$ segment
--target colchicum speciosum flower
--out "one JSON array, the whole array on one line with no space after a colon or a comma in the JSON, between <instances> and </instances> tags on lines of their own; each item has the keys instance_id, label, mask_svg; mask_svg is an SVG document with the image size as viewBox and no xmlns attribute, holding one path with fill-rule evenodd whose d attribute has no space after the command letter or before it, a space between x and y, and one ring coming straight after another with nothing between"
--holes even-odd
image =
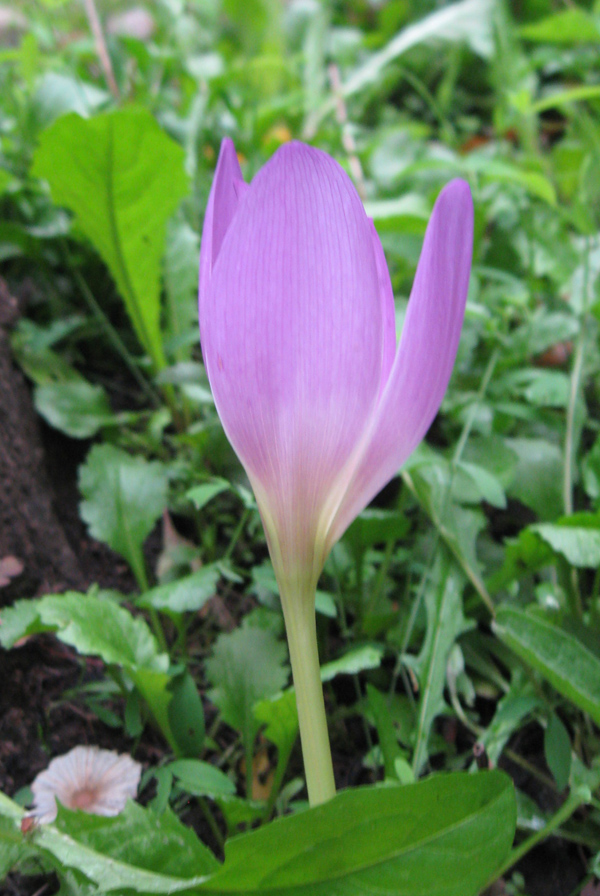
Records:
<instances>
[{"instance_id":1,"label":"colchicum speciosum flower","mask_svg":"<svg viewBox=\"0 0 600 896\"><path fill-rule=\"evenodd\" d=\"M34 796L34 805L29 815L40 823L50 823L56 818L57 812L56 800L69 809L79 809L92 814L111 816L119 814L124 808L127 800L136 798L142 767L128 755L92 747L78 746L67 753L52 760L46 769L37 775L31 786Z\"/></svg>"},{"instance_id":2,"label":"colchicum speciosum flower","mask_svg":"<svg viewBox=\"0 0 600 896\"><path fill-rule=\"evenodd\" d=\"M473 212L469 185L455 179L440 193L429 222L400 340L396 348L394 300L382 246L353 185L341 167L324 152L296 142L282 146L248 185L244 183L232 141L223 142L204 222L200 264L200 324L203 355L217 410L227 435L250 479L261 515L281 595L291 656L310 801L315 804L332 796L334 789L316 647L314 598L317 581L329 551L355 517L398 470L424 436L442 401L455 359L464 313L472 254Z\"/></svg>"}]
</instances>

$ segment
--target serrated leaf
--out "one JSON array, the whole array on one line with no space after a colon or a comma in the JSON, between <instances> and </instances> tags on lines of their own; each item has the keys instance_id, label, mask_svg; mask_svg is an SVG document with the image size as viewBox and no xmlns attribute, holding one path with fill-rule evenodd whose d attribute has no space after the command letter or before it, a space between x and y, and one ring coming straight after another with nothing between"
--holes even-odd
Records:
<instances>
[{"instance_id":1,"label":"serrated leaf","mask_svg":"<svg viewBox=\"0 0 600 896\"><path fill-rule=\"evenodd\" d=\"M225 722L241 733L246 744L252 743L258 728L258 723L254 715L253 708L255 703L282 690L287 683L289 672L286 662L287 656L286 645L277 639L271 631L248 626L220 635L216 640L211 657L206 661L206 674L213 687L209 694L210 699L219 709Z\"/></svg>"},{"instance_id":2,"label":"serrated leaf","mask_svg":"<svg viewBox=\"0 0 600 896\"><path fill-rule=\"evenodd\" d=\"M136 601L137 606L149 607L174 613L195 612L201 609L208 600L215 594L220 572L217 564L210 564L191 574L174 581L153 588L143 593Z\"/></svg>"},{"instance_id":3,"label":"serrated leaf","mask_svg":"<svg viewBox=\"0 0 600 896\"><path fill-rule=\"evenodd\" d=\"M445 549L439 548L430 581L425 592L425 604L427 612L427 630L424 644L414 666L419 682L419 698L415 748L413 758L413 770L418 774L427 758L427 744L434 719L444 708L443 693L446 681L446 665L450 651L457 637L470 627L463 614L462 595L465 578Z\"/></svg>"},{"instance_id":4,"label":"serrated leaf","mask_svg":"<svg viewBox=\"0 0 600 896\"><path fill-rule=\"evenodd\" d=\"M135 457L111 445L105 444L94 446L79 471L79 486L84 499L80 506L81 516L87 524L91 535L106 544L119 553L128 561L140 583L146 581L142 549L143 543L167 506L167 474L164 466L156 461L149 462L140 457Z\"/></svg>"},{"instance_id":5,"label":"serrated leaf","mask_svg":"<svg viewBox=\"0 0 600 896\"><path fill-rule=\"evenodd\" d=\"M557 524L545 523L530 527L538 536L556 552L562 555L572 565L579 568L594 568L600 565L600 515L581 513L560 519Z\"/></svg>"},{"instance_id":6,"label":"serrated leaf","mask_svg":"<svg viewBox=\"0 0 600 896\"><path fill-rule=\"evenodd\" d=\"M592 717L596 723L600 725L600 659L572 634L560 628L543 616L530 614L520 609L504 605L498 609L493 626L495 632L518 656L543 675L556 690Z\"/></svg>"},{"instance_id":7,"label":"serrated leaf","mask_svg":"<svg viewBox=\"0 0 600 896\"><path fill-rule=\"evenodd\" d=\"M57 829L56 825L39 825L29 838L30 846L42 856L50 855L65 868L76 869L84 874L86 878L100 885L104 892L130 890L145 893L167 893L187 889L193 883L203 882L207 877L202 871L202 864L210 865L210 858L203 857L199 862L201 875L187 879L155 873L109 856L89 845L80 841L78 835L73 836ZM15 804L0 792L0 815L13 821L8 835L0 827L0 840L7 842L8 837L23 839L19 826L25 813ZM95 821L108 825L120 822L120 817L106 818L89 815L83 819L83 828L86 820L93 825ZM124 834L122 825L119 840L122 846L127 846L131 833L130 823ZM81 822L83 813L77 813L77 821ZM66 810L62 810L64 819Z\"/></svg>"},{"instance_id":8,"label":"serrated leaf","mask_svg":"<svg viewBox=\"0 0 600 896\"><path fill-rule=\"evenodd\" d=\"M134 668L146 668L164 671L168 666L168 656L160 652L156 639L143 618L134 616L111 597L109 592L85 593L67 592L61 595L48 595L37 601L39 618L46 629L54 631L59 639L72 646L82 655L98 655L105 663Z\"/></svg>"},{"instance_id":9,"label":"serrated leaf","mask_svg":"<svg viewBox=\"0 0 600 896\"><path fill-rule=\"evenodd\" d=\"M73 113L58 118L42 135L34 159L32 174L49 182L54 202L65 206L75 213L78 225L101 255L115 280L138 338L158 370L165 366L160 323L160 263L164 251L166 222L188 190L183 150L165 134L147 110L133 107L124 107L86 120Z\"/></svg>"},{"instance_id":10,"label":"serrated leaf","mask_svg":"<svg viewBox=\"0 0 600 896\"><path fill-rule=\"evenodd\" d=\"M204 846L191 829L182 824L174 813L167 807L160 815L129 800L124 810L118 816L110 818L70 811L60 806L55 827L60 831L72 837L80 843L97 851L105 856L132 866L159 874L182 878L191 878L216 871L220 866L213 854Z\"/></svg>"},{"instance_id":11,"label":"serrated leaf","mask_svg":"<svg viewBox=\"0 0 600 896\"><path fill-rule=\"evenodd\" d=\"M102 387L83 381L53 383L39 386L34 390L34 403L37 411L50 425L73 438L89 438L94 435L105 425L114 422L115 417L111 409L105 391Z\"/></svg>"}]
</instances>

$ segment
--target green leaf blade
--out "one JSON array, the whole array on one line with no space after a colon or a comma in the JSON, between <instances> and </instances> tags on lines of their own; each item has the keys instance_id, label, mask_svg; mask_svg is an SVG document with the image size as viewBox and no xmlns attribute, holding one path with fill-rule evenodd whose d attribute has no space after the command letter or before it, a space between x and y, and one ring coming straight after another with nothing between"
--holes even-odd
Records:
<instances>
[{"instance_id":1,"label":"green leaf blade","mask_svg":"<svg viewBox=\"0 0 600 896\"><path fill-rule=\"evenodd\" d=\"M535 616L519 609L505 605L499 608L493 627L497 635L522 659L543 675L556 690L590 715L596 723L600 725L600 659L573 635L544 618Z\"/></svg>"},{"instance_id":2,"label":"green leaf blade","mask_svg":"<svg viewBox=\"0 0 600 896\"><path fill-rule=\"evenodd\" d=\"M434 777L405 787L361 788L340 793L329 803L294 816L289 816L259 830L233 839L227 844L225 864L217 874L198 889L201 894L239 893L281 896L374 896L475 896L502 861L512 841L515 822L514 790L508 778L499 771L474 775L460 774Z\"/></svg>"},{"instance_id":3,"label":"green leaf blade","mask_svg":"<svg viewBox=\"0 0 600 896\"><path fill-rule=\"evenodd\" d=\"M141 345L149 354L157 371L166 365L160 328L160 264L164 249L167 222L188 189L183 150L165 134L147 110L133 107L100 114L85 120L73 112L56 120L43 134L34 159L33 174L48 181L54 202L67 207L75 214L78 225L100 254L113 276Z\"/></svg>"}]
</instances>

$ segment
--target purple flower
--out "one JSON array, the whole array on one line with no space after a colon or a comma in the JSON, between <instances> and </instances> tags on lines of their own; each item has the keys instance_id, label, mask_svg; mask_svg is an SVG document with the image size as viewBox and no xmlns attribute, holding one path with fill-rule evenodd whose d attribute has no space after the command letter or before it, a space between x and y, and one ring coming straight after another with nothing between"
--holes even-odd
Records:
<instances>
[{"instance_id":1,"label":"purple flower","mask_svg":"<svg viewBox=\"0 0 600 896\"><path fill-rule=\"evenodd\" d=\"M281 592L313 591L328 552L356 516L397 471L427 432L445 393L454 362L463 319L472 255L473 211L469 186L455 179L439 195L428 226L399 345L396 341L393 295L382 246L350 180L338 164L324 152L296 142L281 147L248 186L243 180L232 141L223 141L204 223L200 270L200 327L204 358L216 406L227 435L246 470L255 493Z\"/></svg>"}]
</instances>

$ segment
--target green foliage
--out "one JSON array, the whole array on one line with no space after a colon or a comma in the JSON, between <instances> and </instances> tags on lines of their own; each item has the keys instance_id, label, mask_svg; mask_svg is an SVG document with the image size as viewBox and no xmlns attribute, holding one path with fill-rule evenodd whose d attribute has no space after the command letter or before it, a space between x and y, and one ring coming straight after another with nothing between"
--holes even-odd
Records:
<instances>
[{"instance_id":1,"label":"green foliage","mask_svg":"<svg viewBox=\"0 0 600 896\"><path fill-rule=\"evenodd\" d=\"M75 214L78 226L99 252L112 274L139 340L158 370L166 365L160 328L160 262L163 253L167 220L187 191L182 151L159 127L146 109L130 107L84 119L75 114L62 115L42 136L34 161L33 174L48 181L55 203L69 207Z\"/></svg>"},{"instance_id":2,"label":"green foliage","mask_svg":"<svg viewBox=\"0 0 600 896\"><path fill-rule=\"evenodd\" d=\"M73 438L89 438L99 432L103 426L114 422L114 416L111 411L106 392L99 386L90 384L84 381L75 381L40 385L35 392L35 407L39 414L51 425Z\"/></svg>"},{"instance_id":3,"label":"green foliage","mask_svg":"<svg viewBox=\"0 0 600 896\"><path fill-rule=\"evenodd\" d=\"M218 769L211 764L194 759L181 759L169 764L166 768L170 773L176 777L180 785L186 793L212 797L214 798L232 795L235 791L235 786L231 780Z\"/></svg>"},{"instance_id":4,"label":"green foliage","mask_svg":"<svg viewBox=\"0 0 600 896\"><path fill-rule=\"evenodd\" d=\"M79 484L84 500L80 507L81 516L87 524L92 536L106 543L128 561L140 585L145 588L146 578L142 548L144 541L166 508L167 500L167 472L163 465L156 461L148 462L141 457L134 457L110 444L93 446L79 473Z\"/></svg>"},{"instance_id":5,"label":"green foliage","mask_svg":"<svg viewBox=\"0 0 600 896\"><path fill-rule=\"evenodd\" d=\"M241 734L247 753L251 755L252 747L259 725L253 711L255 703L279 692L287 683L289 672L286 662L287 654L286 646L271 631L251 625L246 625L231 632L219 635L215 642L211 657L206 662L207 677L212 686L209 696L220 711L224 721Z\"/></svg>"},{"instance_id":6,"label":"green foliage","mask_svg":"<svg viewBox=\"0 0 600 896\"><path fill-rule=\"evenodd\" d=\"M600 724L600 658L597 650L590 649L568 630L554 623L548 618L508 606L504 606L498 609L494 628L500 638L507 643L516 654L545 677L557 691L589 714L596 722Z\"/></svg>"},{"instance_id":7,"label":"green foliage","mask_svg":"<svg viewBox=\"0 0 600 896\"><path fill-rule=\"evenodd\" d=\"M419 701L413 768L417 775L427 758L427 744L434 719L444 708L443 693L446 680L446 666L451 648L458 636L469 627L463 615L461 600L464 577L453 563L447 552L442 552L432 572L431 581L424 597L428 616L427 636L419 655L415 660L415 669L420 685L421 697Z\"/></svg>"},{"instance_id":8,"label":"green foliage","mask_svg":"<svg viewBox=\"0 0 600 896\"><path fill-rule=\"evenodd\" d=\"M100 656L107 664L125 665L133 669L141 667L165 670L169 657L160 653L157 642L144 620L139 617L134 617L118 603L112 593L99 591L86 594L70 592L60 595L49 595L37 600L21 601L4 611L0 641L5 648L13 645L15 641L33 632L54 631L60 639L74 647L83 654Z\"/></svg>"},{"instance_id":9,"label":"green foliage","mask_svg":"<svg viewBox=\"0 0 600 896\"><path fill-rule=\"evenodd\" d=\"M596 771L585 764L600 751L598 704L600 445L597 422L600 381L600 142L597 4L499 3L484 1L314 4L265 0L150 4L151 29L145 37L122 34L107 9L99 11L116 84L109 84L96 60L82 6L48 0L28 6L1 54L0 241L1 278L24 312L10 334L13 356L33 385L36 409L46 422L70 438L97 440L80 470L81 512L90 532L127 560L139 589L125 600L105 589L24 600L1 610L0 642L5 648L43 631L107 663L107 679L81 686L80 699L144 744L149 719L160 728L169 750L156 768L156 815L215 797L229 835L261 823L264 831L225 845L231 871L220 870L164 821L165 850L149 813L101 822L64 814L78 859L50 828L24 838L7 815L0 821L0 868L58 868L65 895L106 889L161 893L166 886L214 893L202 874L230 874L243 893L245 865L272 877L254 891L285 893L283 863L303 862L277 845L280 835L318 852L307 831L315 816L306 812L296 754L298 719L287 667L277 587L253 497L220 427L197 343L197 282L200 233L220 141L233 136L246 180L288 139L305 139L332 154L353 176L382 240L391 275L399 334L427 221L440 187L457 175L470 181L476 209L474 263L467 312L453 379L431 432L398 477L352 525L330 556L317 591L319 650L334 755L373 782L472 766L475 739L495 766L508 756L554 784L568 808L599 795ZM583 817L553 816L517 790L521 834L569 836L595 855L600 850L600 816L593 804ZM318 859L351 870L339 887L358 891L353 858L341 853L352 798L365 824L380 797L368 790L364 805L350 793L330 809L341 839ZM438 876L427 882L411 871L416 893L468 892L447 864L443 837L438 853L415 851L414 867L426 859ZM467 822L454 854L459 868L488 855L475 822ZM527 892L498 853L487 878L504 862L507 892ZM301 881L293 892L334 894L334 884ZM404 858L394 884L377 878L369 892L404 887ZM166 509L161 546L145 541ZM272 814L297 813L268 835ZM543 736L545 764L528 746ZM463 811L458 784L450 802Z\"/></svg>"},{"instance_id":10,"label":"green foliage","mask_svg":"<svg viewBox=\"0 0 600 896\"><path fill-rule=\"evenodd\" d=\"M143 607L153 607L164 612L179 613L199 611L215 593L220 571L216 564L211 564L189 575L150 589L144 592L136 601L137 605Z\"/></svg>"},{"instance_id":11,"label":"green foliage","mask_svg":"<svg viewBox=\"0 0 600 896\"><path fill-rule=\"evenodd\" d=\"M443 896L475 896L508 850L514 831L514 800L509 780L498 771L474 776L441 776L407 787L362 788L340 794L326 805L281 820L262 829L234 838L227 846L224 865L218 870L214 858L168 811L158 815L130 804L125 815L108 819L61 811L56 826L48 826L34 834L33 847L101 886L103 891L129 889L139 893L196 892L214 896L235 891L248 894L342 894L349 889L366 896L375 888L383 894L439 894ZM18 836L19 809L0 794L0 813L13 824L0 827L3 842ZM462 841L466 834L470 845L468 863Z\"/></svg>"},{"instance_id":12,"label":"green foliage","mask_svg":"<svg viewBox=\"0 0 600 896\"><path fill-rule=\"evenodd\" d=\"M505 854L511 841L514 822L513 798L509 781L495 773L482 777L440 777L409 786L346 791L327 804L234 839L229 845L223 869L203 888L207 894L233 890L251 893L274 892L337 896L351 889L358 894L371 894L374 889L383 894L438 894L462 896L475 895L485 882L491 870ZM465 864L462 842L468 829L473 851Z\"/></svg>"}]
</instances>

